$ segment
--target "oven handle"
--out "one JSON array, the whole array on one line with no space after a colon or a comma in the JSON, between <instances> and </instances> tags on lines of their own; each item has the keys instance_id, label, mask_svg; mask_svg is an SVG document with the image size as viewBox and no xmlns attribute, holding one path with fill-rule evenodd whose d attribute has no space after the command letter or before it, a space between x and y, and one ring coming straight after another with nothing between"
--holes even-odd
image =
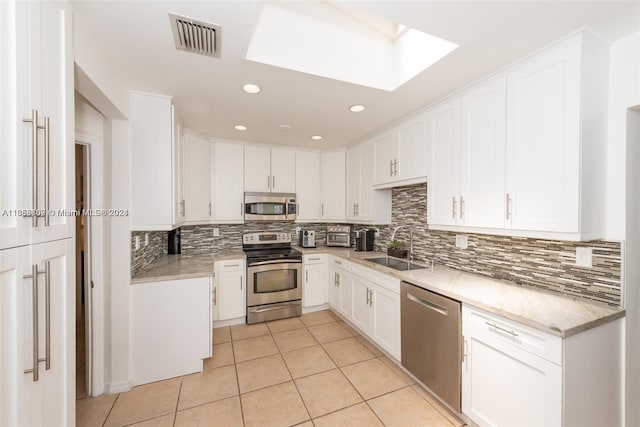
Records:
<instances>
[{"instance_id":1,"label":"oven handle","mask_svg":"<svg viewBox=\"0 0 640 427\"><path fill-rule=\"evenodd\" d=\"M251 310L251 312L255 313L259 313L276 310L279 310L285 307L298 305L295 303L292 303L288 304L281 304L275 307L271 307L259 309Z\"/></svg>"},{"instance_id":2,"label":"oven handle","mask_svg":"<svg viewBox=\"0 0 640 427\"><path fill-rule=\"evenodd\" d=\"M294 259L281 259L279 260L273 260L254 263L252 263L248 264L248 267L258 266L262 265L275 264L297 263L302 263L302 260Z\"/></svg>"}]
</instances>

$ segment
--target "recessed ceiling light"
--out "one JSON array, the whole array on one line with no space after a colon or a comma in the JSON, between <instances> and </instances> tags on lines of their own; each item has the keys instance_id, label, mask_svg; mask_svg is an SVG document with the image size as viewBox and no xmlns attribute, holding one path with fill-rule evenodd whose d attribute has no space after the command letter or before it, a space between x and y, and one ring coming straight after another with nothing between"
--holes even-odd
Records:
<instances>
[{"instance_id":1,"label":"recessed ceiling light","mask_svg":"<svg viewBox=\"0 0 640 427\"><path fill-rule=\"evenodd\" d=\"M261 90L261 89L258 85L254 84L244 84L242 88L246 93L255 94L259 93Z\"/></svg>"},{"instance_id":2,"label":"recessed ceiling light","mask_svg":"<svg viewBox=\"0 0 640 427\"><path fill-rule=\"evenodd\" d=\"M310 139L315 140L321 140L323 137L320 135L314 135L310 137L312 138Z\"/></svg>"},{"instance_id":3,"label":"recessed ceiling light","mask_svg":"<svg viewBox=\"0 0 640 427\"><path fill-rule=\"evenodd\" d=\"M234 127L236 130L243 131L247 130L247 127L243 125L235 125Z\"/></svg>"},{"instance_id":4,"label":"recessed ceiling light","mask_svg":"<svg viewBox=\"0 0 640 427\"><path fill-rule=\"evenodd\" d=\"M358 104L356 104L349 107L349 109L350 111L355 113L364 111L366 107L364 105Z\"/></svg>"}]
</instances>

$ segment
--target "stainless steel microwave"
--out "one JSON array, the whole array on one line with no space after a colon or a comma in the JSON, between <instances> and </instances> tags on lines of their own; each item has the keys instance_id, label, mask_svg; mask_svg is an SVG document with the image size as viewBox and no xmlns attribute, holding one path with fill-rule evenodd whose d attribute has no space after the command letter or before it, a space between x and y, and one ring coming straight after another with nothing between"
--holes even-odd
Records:
<instances>
[{"instance_id":1,"label":"stainless steel microwave","mask_svg":"<svg viewBox=\"0 0 640 427\"><path fill-rule=\"evenodd\" d=\"M244 209L244 216L245 220L262 221L286 221L295 220L297 215L297 210L296 195L287 193L269 193L245 192Z\"/></svg>"}]
</instances>

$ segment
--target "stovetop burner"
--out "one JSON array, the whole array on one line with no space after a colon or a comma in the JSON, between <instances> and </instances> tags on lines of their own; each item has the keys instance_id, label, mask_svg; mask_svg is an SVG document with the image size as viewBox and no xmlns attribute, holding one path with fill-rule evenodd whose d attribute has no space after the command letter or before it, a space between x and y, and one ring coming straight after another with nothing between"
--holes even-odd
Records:
<instances>
[{"instance_id":1,"label":"stovetop burner","mask_svg":"<svg viewBox=\"0 0 640 427\"><path fill-rule=\"evenodd\" d=\"M277 260L302 260L302 254L298 251L291 248L291 237L289 233L259 232L257 233L248 233L243 235L243 249L249 262L253 262Z\"/></svg>"}]
</instances>

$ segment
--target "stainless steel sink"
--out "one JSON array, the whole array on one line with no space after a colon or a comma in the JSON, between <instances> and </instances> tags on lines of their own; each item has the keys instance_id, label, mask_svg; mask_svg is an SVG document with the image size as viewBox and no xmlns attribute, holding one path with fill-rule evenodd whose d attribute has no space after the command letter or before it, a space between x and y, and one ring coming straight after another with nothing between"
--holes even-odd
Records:
<instances>
[{"instance_id":1,"label":"stainless steel sink","mask_svg":"<svg viewBox=\"0 0 640 427\"><path fill-rule=\"evenodd\" d=\"M378 257L380 258L375 258L365 259L367 261L381 265L401 271L420 269L426 268L426 267L406 261L388 257Z\"/></svg>"}]
</instances>

